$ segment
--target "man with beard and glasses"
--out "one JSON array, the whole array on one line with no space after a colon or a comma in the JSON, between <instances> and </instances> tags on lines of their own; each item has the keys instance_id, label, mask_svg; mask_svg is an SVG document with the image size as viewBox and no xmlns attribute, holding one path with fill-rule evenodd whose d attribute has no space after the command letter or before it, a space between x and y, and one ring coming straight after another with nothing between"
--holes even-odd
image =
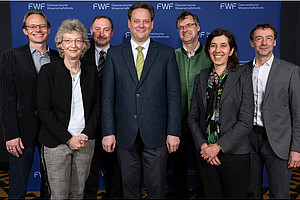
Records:
<instances>
[{"instance_id":1,"label":"man with beard and glasses","mask_svg":"<svg viewBox=\"0 0 300 200\"><path fill-rule=\"evenodd\" d=\"M109 198L122 198L122 188L121 173L117 158L116 152L110 153L105 152L102 147L101 142L102 138L100 118L99 123L96 132L96 142L94 154L91 166L90 173L85 185L84 196L85 199L96 199L99 185L99 171L102 163L104 166L105 176L106 192L105 196ZM102 86L102 75L105 61L108 49L111 47L110 42L114 32L112 19L104 15L98 15L93 19L90 30L94 41L94 43L87 51L81 61L89 65L95 65L98 71L98 75L100 79L100 83Z\"/></svg>"}]
</instances>

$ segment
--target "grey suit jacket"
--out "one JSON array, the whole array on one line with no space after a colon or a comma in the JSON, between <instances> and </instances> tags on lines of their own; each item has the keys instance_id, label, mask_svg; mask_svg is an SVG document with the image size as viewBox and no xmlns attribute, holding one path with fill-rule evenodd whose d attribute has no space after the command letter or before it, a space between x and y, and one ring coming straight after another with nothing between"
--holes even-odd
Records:
<instances>
[{"instance_id":1,"label":"grey suit jacket","mask_svg":"<svg viewBox=\"0 0 300 200\"><path fill-rule=\"evenodd\" d=\"M220 121L219 119L220 127L220 134L217 143L223 149L226 154L246 154L250 152L250 145L247 137L251 130L253 125L253 115L254 111L253 96L253 88L251 74L245 71L246 67L238 67L236 71L230 72L226 81L224 89L221 96ZM188 121L197 150L204 143L208 143L206 132L205 112L206 106L206 94L207 82L209 74L212 69L208 68L201 71L195 78L195 82L190 109L188 117Z\"/></svg>"},{"instance_id":2,"label":"grey suit jacket","mask_svg":"<svg viewBox=\"0 0 300 200\"><path fill-rule=\"evenodd\" d=\"M118 145L124 148L132 148L139 129L142 140L147 148L157 148L166 145L166 135L170 135L181 136L181 103L180 80L174 49L151 40L145 61L140 81L138 81L131 45L129 41L109 49L104 69L102 93L102 136L114 134L116 135Z\"/></svg>"},{"instance_id":3,"label":"grey suit jacket","mask_svg":"<svg viewBox=\"0 0 300 200\"><path fill-rule=\"evenodd\" d=\"M268 77L262 110L263 117L268 139L270 144L276 155L283 159L288 159L290 150L300 152L300 76L299 78L300 71L299 67L293 64L274 57L270 72ZM253 68L252 61L246 64L251 72Z\"/></svg>"}]
</instances>

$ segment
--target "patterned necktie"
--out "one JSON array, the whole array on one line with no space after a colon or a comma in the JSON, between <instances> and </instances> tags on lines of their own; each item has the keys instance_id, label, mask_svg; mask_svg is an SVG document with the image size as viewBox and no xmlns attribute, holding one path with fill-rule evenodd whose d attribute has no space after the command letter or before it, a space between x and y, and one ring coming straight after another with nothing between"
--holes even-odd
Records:
<instances>
[{"instance_id":1,"label":"patterned necktie","mask_svg":"<svg viewBox=\"0 0 300 200\"><path fill-rule=\"evenodd\" d=\"M99 60L97 68L99 78L101 75L102 75L104 67L105 59L105 53L106 55L105 51L101 50L99 54L100 54Z\"/></svg>"},{"instance_id":2,"label":"patterned necktie","mask_svg":"<svg viewBox=\"0 0 300 200\"><path fill-rule=\"evenodd\" d=\"M138 79L140 82L140 79L144 63L144 57L142 51L142 49L145 47L139 46L136 48L138 51L138 53L136 61L136 67Z\"/></svg>"}]
</instances>

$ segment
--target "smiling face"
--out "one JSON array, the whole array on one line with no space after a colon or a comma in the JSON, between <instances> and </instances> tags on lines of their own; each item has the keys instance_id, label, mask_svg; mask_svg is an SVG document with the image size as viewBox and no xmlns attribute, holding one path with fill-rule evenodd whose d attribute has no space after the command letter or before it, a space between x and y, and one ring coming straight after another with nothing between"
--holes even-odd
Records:
<instances>
[{"instance_id":1,"label":"smiling face","mask_svg":"<svg viewBox=\"0 0 300 200\"><path fill-rule=\"evenodd\" d=\"M27 35L31 45L34 46L34 44L41 44L46 43L48 36L50 33L50 27L46 26L46 28L41 28L40 24L41 25L47 25L47 22L45 18L38 14L31 14L26 20L26 26L28 27L23 28L23 31L25 35ZM36 27L35 27L32 25L40 25ZM29 27L31 26L35 28L33 28Z\"/></svg>"},{"instance_id":2,"label":"smiling face","mask_svg":"<svg viewBox=\"0 0 300 200\"><path fill-rule=\"evenodd\" d=\"M209 47L209 54L211 59L214 64L214 67L217 68L226 68L229 57L230 56L233 54L234 48L230 49L229 41L227 37L223 35L221 35L213 38Z\"/></svg>"},{"instance_id":3,"label":"smiling face","mask_svg":"<svg viewBox=\"0 0 300 200\"><path fill-rule=\"evenodd\" d=\"M200 30L200 26L195 24L195 23L192 16L190 15L188 15L185 19L181 20L178 21L177 28L179 32L180 39L182 40L183 44L183 45L188 44L193 44L198 42L198 33Z\"/></svg>"},{"instance_id":4,"label":"smiling face","mask_svg":"<svg viewBox=\"0 0 300 200\"><path fill-rule=\"evenodd\" d=\"M254 48L256 57L258 58L267 57L265 58L270 58L272 55L273 49L276 45L276 41L273 30L270 28L266 28L262 29L258 29L254 32L253 37L253 42L251 39L250 42L251 46Z\"/></svg>"},{"instance_id":5,"label":"smiling face","mask_svg":"<svg viewBox=\"0 0 300 200\"><path fill-rule=\"evenodd\" d=\"M91 30L90 29L93 38L95 42L96 46L97 46L102 49L106 48L110 41L113 35L114 31L113 31L109 20L105 18L99 18L101 19L96 19Z\"/></svg>"},{"instance_id":6,"label":"smiling face","mask_svg":"<svg viewBox=\"0 0 300 200\"><path fill-rule=\"evenodd\" d=\"M71 60L75 60L80 58L81 52L84 48L85 44L82 40L82 35L76 31L71 31L73 32L63 34L63 40L61 44L61 48L63 49L64 53L64 59ZM82 42L79 42L80 41Z\"/></svg>"},{"instance_id":7,"label":"smiling face","mask_svg":"<svg viewBox=\"0 0 300 200\"><path fill-rule=\"evenodd\" d=\"M150 13L147 9L139 8L134 10L133 10L131 19L129 20L128 21L128 27L130 30L133 41L140 45L147 41L153 28L153 21L151 21L151 17Z\"/></svg>"}]
</instances>

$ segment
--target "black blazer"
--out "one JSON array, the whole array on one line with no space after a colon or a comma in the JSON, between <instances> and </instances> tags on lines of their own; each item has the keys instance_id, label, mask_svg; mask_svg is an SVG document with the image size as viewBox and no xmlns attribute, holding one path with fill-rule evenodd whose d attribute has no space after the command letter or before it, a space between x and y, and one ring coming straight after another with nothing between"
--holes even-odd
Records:
<instances>
[{"instance_id":1,"label":"black blazer","mask_svg":"<svg viewBox=\"0 0 300 200\"><path fill-rule=\"evenodd\" d=\"M238 67L235 72L230 72L226 81L224 89L221 96L220 121L220 134L217 142L226 153L231 154L245 154L250 152L250 147L248 139L248 135L252 129L253 123L254 104L253 89L251 74L245 71L246 67ZM203 143L207 143L205 116L206 102L206 92L208 76L211 68L208 68L201 71L195 78L195 84L193 92L190 111L189 112L188 121L193 137L197 150Z\"/></svg>"},{"instance_id":2,"label":"black blazer","mask_svg":"<svg viewBox=\"0 0 300 200\"><path fill-rule=\"evenodd\" d=\"M84 66L88 66L92 65L96 67L98 66L96 66L95 57L95 46L96 45L92 44L89 49L88 49L84 55L85 56L81 58L81 60Z\"/></svg>"},{"instance_id":3,"label":"black blazer","mask_svg":"<svg viewBox=\"0 0 300 200\"><path fill-rule=\"evenodd\" d=\"M38 121L36 97L36 88L38 76L30 50L28 43L26 45L4 51L1 56L0 61L0 117L2 129L1 131L4 136L4 140L7 141L19 137L21 138L24 146L27 147L35 145L35 142L37 138L38 130ZM59 59L59 55L57 51L50 49L50 56L51 62Z\"/></svg>"},{"instance_id":4,"label":"black blazer","mask_svg":"<svg viewBox=\"0 0 300 200\"><path fill-rule=\"evenodd\" d=\"M69 123L71 108L72 86L72 82L70 72L64 64L63 59L43 66L39 74L37 92L38 113L42 122L42 126L39 137L39 141L46 146L51 148L59 145L60 144L64 144L73 136L67 131ZM85 116L85 127L83 131L90 139L95 139L95 130L100 112L99 80L97 77L95 66L81 66L81 75L80 80Z\"/></svg>"}]
</instances>

